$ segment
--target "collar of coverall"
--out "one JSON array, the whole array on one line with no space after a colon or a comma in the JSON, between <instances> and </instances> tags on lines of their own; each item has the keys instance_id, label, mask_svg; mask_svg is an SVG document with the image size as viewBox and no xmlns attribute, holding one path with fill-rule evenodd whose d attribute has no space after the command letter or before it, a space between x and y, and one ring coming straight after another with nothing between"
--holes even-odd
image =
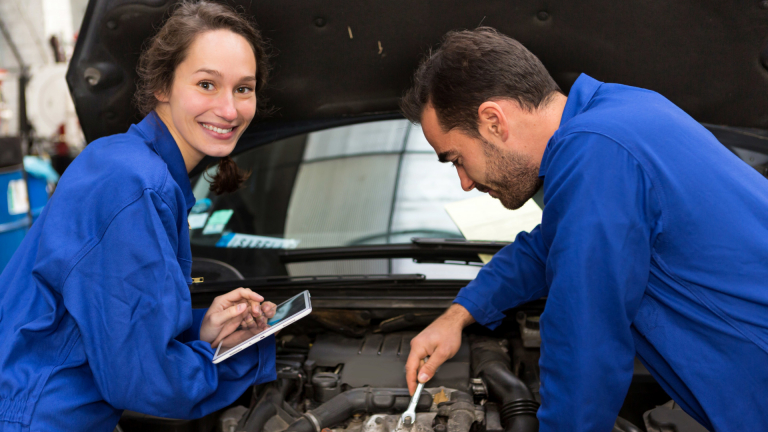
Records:
<instances>
[{"instance_id":1,"label":"collar of coverall","mask_svg":"<svg viewBox=\"0 0 768 432\"><path fill-rule=\"evenodd\" d=\"M581 74L572 86L565 106L561 118L559 126L561 128L570 120L584 110L591 100L598 89L603 83L592 78L585 74ZM542 162L540 166L539 177L545 177L547 166L546 162L552 139L551 138L542 157Z\"/></svg>"},{"instance_id":2,"label":"collar of coverall","mask_svg":"<svg viewBox=\"0 0 768 432\"><path fill-rule=\"evenodd\" d=\"M165 162L172 177L181 189L185 197L187 214L195 204L195 199L183 157L176 143L168 129L158 116L155 111L151 111L139 124L134 125L147 141L151 143L155 151Z\"/></svg>"}]
</instances>

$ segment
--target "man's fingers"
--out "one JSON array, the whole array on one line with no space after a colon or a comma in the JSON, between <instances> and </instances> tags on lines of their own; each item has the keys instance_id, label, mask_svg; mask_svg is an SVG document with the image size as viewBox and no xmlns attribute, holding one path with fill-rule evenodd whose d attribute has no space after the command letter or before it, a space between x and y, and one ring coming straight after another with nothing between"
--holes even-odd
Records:
<instances>
[{"instance_id":1,"label":"man's fingers","mask_svg":"<svg viewBox=\"0 0 768 432\"><path fill-rule=\"evenodd\" d=\"M428 361L419 369L417 380L421 383L425 383L433 377L440 365L446 361L449 357L442 350L438 349L430 356Z\"/></svg>"},{"instance_id":2,"label":"man's fingers","mask_svg":"<svg viewBox=\"0 0 768 432\"><path fill-rule=\"evenodd\" d=\"M406 379L410 395L415 391L417 384L417 373L421 360L428 355L427 354L423 347L415 346L411 350L406 363Z\"/></svg>"}]
</instances>

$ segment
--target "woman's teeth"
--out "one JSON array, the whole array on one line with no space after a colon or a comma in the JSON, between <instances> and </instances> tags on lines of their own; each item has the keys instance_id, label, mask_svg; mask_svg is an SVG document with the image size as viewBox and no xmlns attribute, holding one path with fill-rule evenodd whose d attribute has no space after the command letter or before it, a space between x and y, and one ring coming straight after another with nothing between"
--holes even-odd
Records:
<instances>
[{"instance_id":1,"label":"woman's teeth","mask_svg":"<svg viewBox=\"0 0 768 432\"><path fill-rule=\"evenodd\" d=\"M230 132L234 129L232 128L226 129L222 129L215 127L202 123L202 126L207 129L216 132L220 134L225 134Z\"/></svg>"}]
</instances>

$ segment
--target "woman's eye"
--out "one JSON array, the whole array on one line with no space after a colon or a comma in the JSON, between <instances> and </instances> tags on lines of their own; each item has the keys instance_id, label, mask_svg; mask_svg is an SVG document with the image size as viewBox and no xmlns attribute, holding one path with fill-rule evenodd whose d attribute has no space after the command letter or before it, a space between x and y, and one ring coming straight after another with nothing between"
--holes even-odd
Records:
<instances>
[{"instance_id":1,"label":"woman's eye","mask_svg":"<svg viewBox=\"0 0 768 432\"><path fill-rule=\"evenodd\" d=\"M201 88L202 88L206 90L212 90L213 88L213 83L205 81L203 81L198 84Z\"/></svg>"},{"instance_id":2,"label":"woman's eye","mask_svg":"<svg viewBox=\"0 0 768 432\"><path fill-rule=\"evenodd\" d=\"M238 89L237 87L237 92L242 94L246 94L251 92L253 90L249 87L239 87Z\"/></svg>"},{"instance_id":3,"label":"woman's eye","mask_svg":"<svg viewBox=\"0 0 768 432\"><path fill-rule=\"evenodd\" d=\"M457 160L453 160L455 161L451 161L452 164L454 168L458 168L460 165L459 161Z\"/></svg>"}]
</instances>

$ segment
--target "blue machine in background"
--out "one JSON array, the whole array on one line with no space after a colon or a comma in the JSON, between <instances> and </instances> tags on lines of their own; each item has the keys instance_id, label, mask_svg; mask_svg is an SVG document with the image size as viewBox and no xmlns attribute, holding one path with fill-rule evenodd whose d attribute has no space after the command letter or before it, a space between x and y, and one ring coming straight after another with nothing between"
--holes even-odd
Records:
<instances>
[{"instance_id":1,"label":"blue machine in background","mask_svg":"<svg viewBox=\"0 0 768 432\"><path fill-rule=\"evenodd\" d=\"M0 199L0 269L4 269L13 254L23 239L31 223L31 216L29 210L29 200L23 168L23 162L20 137L0 138L0 191L5 191L6 199Z\"/></svg>"},{"instance_id":2,"label":"blue machine in background","mask_svg":"<svg viewBox=\"0 0 768 432\"><path fill-rule=\"evenodd\" d=\"M23 161L24 169L26 173L27 181L28 193L30 204L30 211L33 223L35 222L47 203L50 195L50 187L56 184L60 177L51 164L50 160L44 160L36 156L24 156Z\"/></svg>"},{"instance_id":3,"label":"blue machine in background","mask_svg":"<svg viewBox=\"0 0 768 432\"><path fill-rule=\"evenodd\" d=\"M47 167L53 174L46 169L46 165L35 158L30 159L22 157L20 137L1 137L0 142L0 190L5 192L5 199L0 199L0 272L5 267L20 244L32 224L42 211L48 200L48 183L59 179L48 163ZM25 173L25 165L28 165Z\"/></svg>"}]
</instances>

